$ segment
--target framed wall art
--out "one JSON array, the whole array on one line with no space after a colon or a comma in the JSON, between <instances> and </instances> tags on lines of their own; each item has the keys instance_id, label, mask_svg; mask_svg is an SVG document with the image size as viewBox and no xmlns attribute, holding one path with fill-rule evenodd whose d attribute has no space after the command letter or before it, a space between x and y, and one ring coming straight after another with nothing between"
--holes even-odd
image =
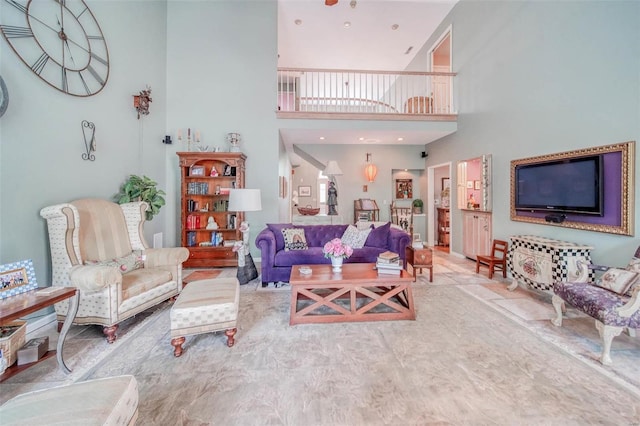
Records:
<instances>
[{"instance_id":1,"label":"framed wall art","mask_svg":"<svg viewBox=\"0 0 640 426\"><path fill-rule=\"evenodd\" d=\"M413 199L412 186L412 179L396 179L396 199Z\"/></svg>"},{"instance_id":2,"label":"framed wall art","mask_svg":"<svg viewBox=\"0 0 640 426\"><path fill-rule=\"evenodd\" d=\"M299 186L298 188L298 192L300 197L310 197L311 195L311 186Z\"/></svg>"}]
</instances>

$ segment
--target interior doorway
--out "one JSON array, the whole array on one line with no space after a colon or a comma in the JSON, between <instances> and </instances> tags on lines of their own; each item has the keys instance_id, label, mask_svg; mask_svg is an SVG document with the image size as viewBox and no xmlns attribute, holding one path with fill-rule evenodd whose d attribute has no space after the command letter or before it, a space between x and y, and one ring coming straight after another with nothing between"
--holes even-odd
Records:
<instances>
[{"instance_id":1,"label":"interior doorway","mask_svg":"<svg viewBox=\"0 0 640 426\"><path fill-rule=\"evenodd\" d=\"M428 167L427 170L428 185L427 204L426 202L427 223L430 224L427 231L428 244L442 251L449 252L453 237L450 232L452 228L451 222L452 218L450 211L448 215L449 220L448 227L448 241L439 241L444 238L442 233L438 232L439 228L438 217L438 208L450 209L451 203L451 162L448 162Z\"/></svg>"},{"instance_id":2,"label":"interior doorway","mask_svg":"<svg viewBox=\"0 0 640 426\"><path fill-rule=\"evenodd\" d=\"M451 25L447 29L431 48L429 53L430 61L430 72L452 72L452 54L451 31ZM434 76L431 81L431 90L433 101L433 112L436 114L451 114L452 97L453 97L451 78L446 76Z\"/></svg>"}]
</instances>

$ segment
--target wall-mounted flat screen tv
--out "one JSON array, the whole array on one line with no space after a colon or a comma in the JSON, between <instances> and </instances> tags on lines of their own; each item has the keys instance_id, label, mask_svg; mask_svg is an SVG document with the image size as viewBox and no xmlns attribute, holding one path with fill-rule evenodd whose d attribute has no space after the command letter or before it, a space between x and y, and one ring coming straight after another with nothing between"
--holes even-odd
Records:
<instances>
[{"instance_id":1,"label":"wall-mounted flat screen tv","mask_svg":"<svg viewBox=\"0 0 640 426\"><path fill-rule=\"evenodd\" d=\"M603 164L601 155L590 156L540 162L519 165L515 166L515 209L519 210L598 215L603 216Z\"/></svg>"}]
</instances>

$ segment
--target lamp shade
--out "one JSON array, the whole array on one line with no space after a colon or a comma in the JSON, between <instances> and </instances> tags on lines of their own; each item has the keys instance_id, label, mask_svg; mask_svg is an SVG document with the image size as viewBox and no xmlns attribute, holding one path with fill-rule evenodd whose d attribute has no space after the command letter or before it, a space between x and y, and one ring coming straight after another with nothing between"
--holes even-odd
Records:
<instances>
[{"instance_id":1,"label":"lamp shade","mask_svg":"<svg viewBox=\"0 0 640 426\"><path fill-rule=\"evenodd\" d=\"M261 193L259 189L231 189L229 195L229 201L228 210L238 212L257 211L261 211Z\"/></svg>"},{"instance_id":2,"label":"lamp shade","mask_svg":"<svg viewBox=\"0 0 640 426\"><path fill-rule=\"evenodd\" d=\"M327 176L339 176L343 175L343 173L335 160L330 160L324 170L324 175Z\"/></svg>"},{"instance_id":3,"label":"lamp shade","mask_svg":"<svg viewBox=\"0 0 640 426\"><path fill-rule=\"evenodd\" d=\"M369 162L365 168L365 175L368 181L373 183L377 174L377 168L374 164L370 163Z\"/></svg>"}]
</instances>

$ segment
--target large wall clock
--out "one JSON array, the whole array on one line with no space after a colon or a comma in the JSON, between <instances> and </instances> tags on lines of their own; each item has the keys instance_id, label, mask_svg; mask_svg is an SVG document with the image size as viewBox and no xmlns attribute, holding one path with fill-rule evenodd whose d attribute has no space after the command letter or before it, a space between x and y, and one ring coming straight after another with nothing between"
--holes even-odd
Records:
<instances>
[{"instance_id":1,"label":"large wall clock","mask_svg":"<svg viewBox=\"0 0 640 426\"><path fill-rule=\"evenodd\" d=\"M109 72L109 58L107 46L103 33L93 14L83 0L2 0L0 19L0 30L6 40L25 65L41 79L56 89L70 95L82 97L92 96L101 91L107 83Z\"/></svg>"}]
</instances>

